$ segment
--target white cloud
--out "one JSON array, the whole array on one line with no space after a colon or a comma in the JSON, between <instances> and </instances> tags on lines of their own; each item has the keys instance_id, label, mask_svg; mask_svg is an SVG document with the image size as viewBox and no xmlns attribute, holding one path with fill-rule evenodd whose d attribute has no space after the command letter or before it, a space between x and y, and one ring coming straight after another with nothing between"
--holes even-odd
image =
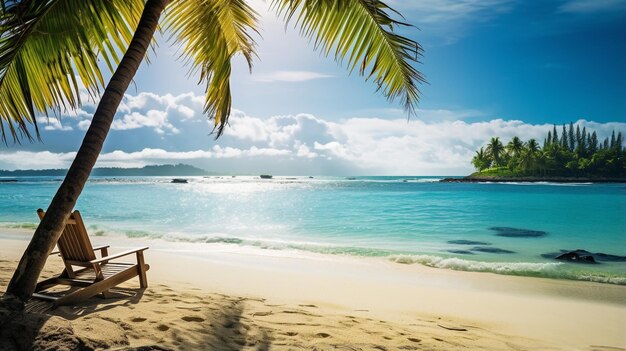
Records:
<instances>
[{"instance_id":1,"label":"white cloud","mask_svg":"<svg viewBox=\"0 0 626 351\"><path fill-rule=\"evenodd\" d=\"M195 114L194 110L184 105L179 105L176 109L183 117L187 119L192 118L196 115Z\"/></svg>"},{"instance_id":2,"label":"white cloud","mask_svg":"<svg viewBox=\"0 0 626 351\"><path fill-rule=\"evenodd\" d=\"M138 112L134 112L124 115L120 120L119 118L114 120L111 127L114 130L124 130L135 129L144 127L153 128L158 134L162 134L169 130L172 133L179 133L178 129L168 121L167 111L149 110L145 115Z\"/></svg>"},{"instance_id":3,"label":"white cloud","mask_svg":"<svg viewBox=\"0 0 626 351\"><path fill-rule=\"evenodd\" d=\"M292 150L251 147L247 149L242 149L230 147L222 147L217 145L208 150L198 150L178 152L160 149L146 148L140 151L128 152L117 150L99 155L96 167L140 167L151 164L155 164L213 159L234 159L265 156L271 157L292 155ZM28 151L18 151L11 153L0 153L0 169L35 169L58 168L68 168L76 155L76 152L62 153L54 153L47 151L34 152Z\"/></svg>"},{"instance_id":4,"label":"white cloud","mask_svg":"<svg viewBox=\"0 0 626 351\"><path fill-rule=\"evenodd\" d=\"M389 5L402 11L409 10L418 12L419 16L416 16L420 22L428 23L443 22L447 22L474 17L482 17L509 11L513 0L422 0L418 1L410 0L390 0Z\"/></svg>"},{"instance_id":5,"label":"white cloud","mask_svg":"<svg viewBox=\"0 0 626 351\"><path fill-rule=\"evenodd\" d=\"M81 130L82 130L86 131L89 127L91 123L91 120L82 120L78 122L77 127Z\"/></svg>"},{"instance_id":6,"label":"white cloud","mask_svg":"<svg viewBox=\"0 0 626 351\"><path fill-rule=\"evenodd\" d=\"M179 121L187 121L198 120L203 114L204 96L198 96L191 92L178 95L159 95L148 92L143 92L136 95L126 94L123 98L111 127L114 130L124 131L141 128L150 128L160 135L165 133L176 134L181 131L173 124ZM72 131L75 127L80 130L88 130L98 102L89 97L86 91L81 91L81 98L83 102L83 108L66 112L62 114L64 125L58 118L42 116L37 118L38 123L45 124L44 130L53 131Z\"/></svg>"},{"instance_id":7,"label":"white cloud","mask_svg":"<svg viewBox=\"0 0 626 351\"><path fill-rule=\"evenodd\" d=\"M39 169L62 168L67 168L75 157L77 152L59 153L55 153L48 151L35 152L25 151L17 151L10 153L0 153L0 161L1 169Z\"/></svg>"},{"instance_id":8,"label":"white cloud","mask_svg":"<svg viewBox=\"0 0 626 351\"><path fill-rule=\"evenodd\" d=\"M520 0L394 0L386 2L393 8L401 12L405 17L410 19L410 23L421 29L427 36L419 42L427 46L450 45L472 33L471 26L487 23L494 18L511 11ZM436 38L436 40L427 40L428 37ZM422 33L418 36L423 37Z\"/></svg>"},{"instance_id":9,"label":"white cloud","mask_svg":"<svg viewBox=\"0 0 626 351\"><path fill-rule=\"evenodd\" d=\"M70 131L74 129L70 126L66 125L62 125L60 119L55 117L43 117L43 116L37 118L37 123L40 124L44 125L44 130L52 131L56 130L57 131Z\"/></svg>"},{"instance_id":10,"label":"white cloud","mask_svg":"<svg viewBox=\"0 0 626 351\"><path fill-rule=\"evenodd\" d=\"M298 144L297 147L296 155L299 157L311 158L315 158L318 157L318 153L312 152L308 146L304 144Z\"/></svg>"},{"instance_id":11,"label":"white cloud","mask_svg":"<svg viewBox=\"0 0 626 351\"><path fill-rule=\"evenodd\" d=\"M626 9L626 0L570 0L562 4L559 8L560 12L577 13L592 13L609 11L624 10Z\"/></svg>"},{"instance_id":12,"label":"white cloud","mask_svg":"<svg viewBox=\"0 0 626 351\"><path fill-rule=\"evenodd\" d=\"M169 151L162 148L145 148L139 151L130 152L119 150L100 155L97 166L135 167L153 164L185 162L198 165L209 164L218 167L229 165L231 171L248 172L271 170L274 164L291 165L284 169L293 173L330 169L348 170L354 174L453 175L466 174L472 170L469 162L475 151L493 136L500 136L504 143L514 136L524 139L536 138L541 142L552 125L548 124L531 124L520 121L498 119L480 122L468 122L457 120L426 121L414 119L408 122L405 118L390 119L372 118L352 118L340 121L330 121L307 114L269 117L265 119L249 116L240 111L234 111L231 124L219 145L182 151ZM0 153L0 168L35 168L68 167L75 153L30 152ZM611 130L626 131L626 123L620 122L599 123L580 119L576 123L598 133L600 139L610 135ZM153 123L152 128L158 128L160 119L154 118L146 122L143 115L132 115L135 117L120 120L128 128L140 123ZM438 116L467 115L464 111L435 110L422 112ZM300 168L304 163L309 167L304 171ZM330 163L336 167L327 167Z\"/></svg>"},{"instance_id":13,"label":"white cloud","mask_svg":"<svg viewBox=\"0 0 626 351\"><path fill-rule=\"evenodd\" d=\"M333 77L334 76L316 72L308 71L277 71L263 74L253 74L252 77L253 80L259 82L301 82L313 80Z\"/></svg>"},{"instance_id":14,"label":"white cloud","mask_svg":"<svg viewBox=\"0 0 626 351\"><path fill-rule=\"evenodd\" d=\"M196 165L228 165L232 172L247 172L270 171L276 167L282 172L316 172L320 174L336 172L350 172L354 174L414 174L433 175L464 174L471 171L470 161L475 151L493 136L500 136L504 142L516 135L524 139L536 138L541 142L552 125L544 124L529 124L521 121L497 119L479 122L466 122L476 117L485 118L480 111L436 109L418 110L418 117L408 121L402 113L386 113L390 118L355 117L342 120L329 120L308 114L282 115L263 118L248 115L241 111L234 109L224 136L214 143L206 134L212 129L206 125L202 112L204 98L190 93L174 96L169 94L162 96L150 93L141 93L135 96L127 95L112 125L112 134L123 133L119 150L100 155L98 166L136 167L149 164L186 162ZM0 153L0 169L68 167L74 153L28 152L24 151L9 153ZM83 111L74 118L65 118L63 126L57 118L45 119L47 130L67 130L65 135L78 138L83 133L71 132L72 128L86 131L91 122L89 112ZM579 120L579 124L597 132L601 140L614 130L626 131L626 123L613 122L601 123ZM127 136L136 136L140 129L155 132L154 137L144 134L127 143ZM364 116L378 116L382 111L365 111ZM138 144L145 149L131 152L123 150L129 146L136 150ZM43 124L45 116L37 120Z\"/></svg>"}]
</instances>

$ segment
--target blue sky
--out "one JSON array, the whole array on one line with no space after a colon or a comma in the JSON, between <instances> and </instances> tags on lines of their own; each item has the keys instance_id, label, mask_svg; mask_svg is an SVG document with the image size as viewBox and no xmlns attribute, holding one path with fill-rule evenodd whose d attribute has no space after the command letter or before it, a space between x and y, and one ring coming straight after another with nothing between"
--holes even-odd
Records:
<instances>
[{"instance_id":1,"label":"blue sky","mask_svg":"<svg viewBox=\"0 0 626 351\"><path fill-rule=\"evenodd\" d=\"M388 4L399 10L417 28L404 28L401 33L423 44L426 53L417 68L424 73L429 83L421 87L423 93L417 116L408 122L398 103L390 103L358 75L350 75L331 58L322 57L290 26L286 32L283 23L267 10L267 3L250 1L261 14L261 38L257 39L259 59L250 75L241 58L236 61L232 82L235 113L229 131L216 142L208 134L212 129L201 112L203 88L196 85L197 77L187 77L187 69L176 58L177 48L162 38L150 65L142 65L117 117L98 165L140 166L145 164L183 162L216 171L251 173L268 172L292 174L463 174L472 171L469 162L474 150L492 135L542 138L550 125L579 121L603 135L613 129L626 129L626 0L556 0L534 1L500 0L389 0ZM60 120L43 121L43 143L3 146L0 150L0 168L43 168L67 165L80 142L95 106L87 101L82 111L65 113Z\"/></svg>"}]
</instances>

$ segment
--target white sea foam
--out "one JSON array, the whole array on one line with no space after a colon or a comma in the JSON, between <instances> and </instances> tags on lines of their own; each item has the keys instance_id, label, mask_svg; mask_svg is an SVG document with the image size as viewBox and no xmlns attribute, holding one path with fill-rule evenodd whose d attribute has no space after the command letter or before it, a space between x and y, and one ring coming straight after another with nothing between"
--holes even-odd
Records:
<instances>
[{"instance_id":1,"label":"white sea foam","mask_svg":"<svg viewBox=\"0 0 626 351\"><path fill-rule=\"evenodd\" d=\"M440 182L441 179L444 179L442 178L415 178L411 179L407 178L408 179L403 179L402 182L415 183L435 183Z\"/></svg>"},{"instance_id":2,"label":"white sea foam","mask_svg":"<svg viewBox=\"0 0 626 351\"><path fill-rule=\"evenodd\" d=\"M583 186L594 185L590 182L570 183L562 183L542 181L530 182L516 182L512 181L508 182L494 182L487 181L483 182L480 182L476 184L492 184L509 185L532 186Z\"/></svg>"},{"instance_id":3,"label":"white sea foam","mask_svg":"<svg viewBox=\"0 0 626 351\"><path fill-rule=\"evenodd\" d=\"M388 258L396 263L409 264L417 263L436 268L444 268L456 270L485 272L489 272L505 274L524 273L535 273L544 272L555 269L563 264L559 262L555 263L540 263L518 262L487 262L466 260L453 257L449 258L430 255L393 255Z\"/></svg>"},{"instance_id":4,"label":"white sea foam","mask_svg":"<svg viewBox=\"0 0 626 351\"><path fill-rule=\"evenodd\" d=\"M539 263L531 262L494 262L474 261L451 257L445 257L430 255L393 255L388 258L393 262L403 264L421 264L430 267L456 270L460 271L487 272L499 274L510 275L529 276L562 279L579 280L622 285L626 285L626 277L620 276L607 275L602 273L594 274L587 272L580 272L570 269L566 269L567 265L560 262Z\"/></svg>"}]
</instances>

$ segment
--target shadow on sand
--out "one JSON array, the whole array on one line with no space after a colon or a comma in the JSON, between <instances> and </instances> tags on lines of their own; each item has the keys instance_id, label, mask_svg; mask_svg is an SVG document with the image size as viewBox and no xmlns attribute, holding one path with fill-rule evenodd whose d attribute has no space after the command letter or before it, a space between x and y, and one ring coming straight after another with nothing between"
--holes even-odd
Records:
<instances>
[{"instance_id":1,"label":"shadow on sand","mask_svg":"<svg viewBox=\"0 0 626 351\"><path fill-rule=\"evenodd\" d=\"M149 290L116 288L111 290L112 297L105 299L94 297L76 305L53 308L50 302L33 299L26 306L24 312L5 314L0 321L0 350L45 350L52 349L75 350L86 350L115 348L121 350L143 350L208 349L212 350L237 351L245 348L261 351L269 350L271 346L271 331L257 326L252 327L245 323L244 310L244 300L234 299L225 299L208 305L193 315L181 317L183 323L187 323L188 328L174 327L162 330L172 335L173 344L162 345L158 342L151 344L131 347L128 332L131 328L124 321L101 317L99 313L116 308L122 310L131 309L143 299L155 297ZM102 338L97 329L105 329L106 338ZM144 335L149 340L151 335Z\"/></svg>"}]
</instances>

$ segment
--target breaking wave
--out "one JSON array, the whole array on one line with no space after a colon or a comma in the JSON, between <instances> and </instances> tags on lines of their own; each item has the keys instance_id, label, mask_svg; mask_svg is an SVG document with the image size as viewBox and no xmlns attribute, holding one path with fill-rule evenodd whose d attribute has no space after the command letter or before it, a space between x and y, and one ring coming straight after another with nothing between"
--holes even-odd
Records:
<instances>
[{"instance_id":1,"label":"breaking wave","mask_svg":"<svg viewBox=\"0 0 626 351\"><path fill-rule=\"evenodd\" d=\"M466 260L454 257L445 257L430 255L392 255L388 258L393 262L403 264L421 264L425 266L436 268L450 269L459 271L486 272L507 275L527 276L560 279L579 280L621 285L626 285L626 277L599 273L582 272L569 269L567 264L556 262L543 263L527 262L490 262Z\"/></svg>"}]
</instances>

